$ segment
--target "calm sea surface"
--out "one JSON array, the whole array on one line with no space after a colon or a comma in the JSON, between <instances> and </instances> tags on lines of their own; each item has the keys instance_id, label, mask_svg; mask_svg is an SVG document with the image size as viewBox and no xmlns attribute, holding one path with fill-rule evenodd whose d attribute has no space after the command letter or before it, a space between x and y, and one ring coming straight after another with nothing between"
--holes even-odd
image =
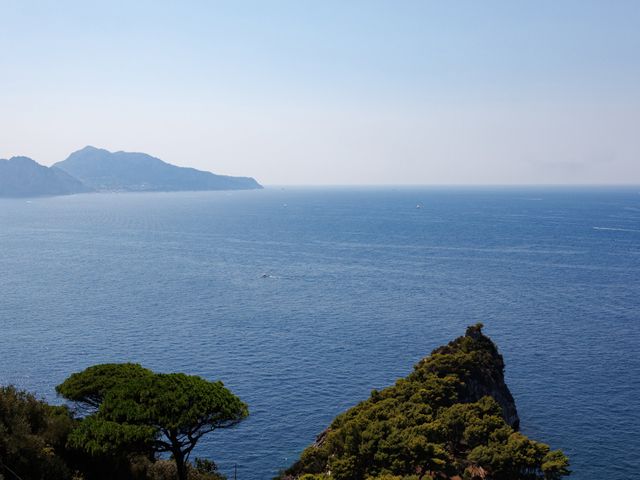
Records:
<instances>
[{"instance_id":1,"label":"calm sea surface","mask_svg":"<svg viewBox=\"0 0 640 480\"><path fill-rule=\"evenodd\" d=\"M640 467L640 189L319 189L271 188L263 191L137 194L100 194L26 200L0 200L0 384L15 384L57 403L54 387L71 373L96 363L133 361L160 372L180 371L222 381L250 405L251 417L234 430L215 432L201 442L197 455L215 459L228 474L237 463L239 480L266 480L291 462L337 414L410 372L412 365L436 347L463 333L466 326L481 320L505 357L507 381L515 397L524 432L569 454L576 480L637 478Z\"/></svg>"}]
</instances>

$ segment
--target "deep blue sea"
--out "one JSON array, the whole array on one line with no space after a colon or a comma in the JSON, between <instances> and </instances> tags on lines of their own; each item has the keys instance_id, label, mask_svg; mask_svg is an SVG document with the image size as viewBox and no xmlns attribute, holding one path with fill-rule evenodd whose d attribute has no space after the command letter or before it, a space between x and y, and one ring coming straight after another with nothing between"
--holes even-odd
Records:
<instances>
[{"instance_id":1,"label":"deep blue sea","mask_svg":"<svg viewBox=\"0 0 640 480\"><path fill-rule=\"evenodd\" d=\"M0 200L0 384L15 384L57 403L54 387L71 373L96 363L133 361L160 372L180 371L220 380L249 405L251 416L236 429L215 432L201 442L196 455L214 459L227 474L237 463L239 480L266 480L291 463L335 415L410 372L414 364L434 348L464 333L466 326L481 320L505 357L507 382L514 395L525 433L569 454L575 480L630 480L640 472L640 189L486 188L273 188L262 191L185 193L95 194L25 200Z\"/></svg>"}]
</instances>

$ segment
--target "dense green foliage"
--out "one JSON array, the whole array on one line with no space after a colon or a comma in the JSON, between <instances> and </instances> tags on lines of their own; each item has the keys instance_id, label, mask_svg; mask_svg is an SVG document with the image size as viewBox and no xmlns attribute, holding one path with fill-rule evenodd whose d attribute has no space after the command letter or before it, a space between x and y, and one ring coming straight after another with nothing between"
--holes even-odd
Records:
<instances>
[{"instance_id":1,"label":"dense green foliage","mask_svg":"<svg viewBox=\"0 0 640 480\"><path fill-rule=\"evenodd\" d=\"M87 410L97 410L108 392L119 385L140 378L152 376L153 372L137 364L126 363L122 364L102 364L89 367L81 372L74 373L61 384L56 387L56 392Z\"/></svg>"},{"instance_id":2,"label":"dense green foliage","mask_svg":"<svg viewBox=\"0 0 640 480\"><path fill-rule=\"evenodd\" d=\"M182 374L158 374L134 364L106 364L90 367L71 376L56 389L61 395L92 411L69 436L69 445L95 456L116 456L120 452L135 452L153 458L157 453L169 452L175 461L177 479L183 480L188 477L188 459L194 447L202 436L214 430L233 426L248 415L248 407L219 382L210 382L199 377Z\"/></svg>"},{"instance_id":3,"label":"dense green foliage","mask_svg":"<svg viewBox=\"0 0 640 480\"><path fill-rule=\"evenodd\" d=\"M37 480L43 479L54 480L64 480L71 477L71 470L68 465L68 454L65 450L66 439L74 424L69 411L63 407L53 407L37 399L33 395L10 387L0 387L0 478L10 478L18 476L24 479Z\"/></svg>"},{"instance_id":4,"label":"dense green foliage","mask_svg":"<svg viewBox=\"0 0 640 480\"><path fill-rule=\"evenodd\" d=\"M135 442L120 433L128 427L118 424L101 425L94 414L83 419L74 418L67 407L52 406L26 392L9 387L0 387L0 479L15 480L174 480L178 475L176 461L156 458L153 442L145 435L139 436L140 441L134 448L130 448ZM196 458L193 465L185 460L184 473L189 480L224 480L224 476L219 473L214 462ZM194 412L193 408L183 408L175 418L178 423L186 421ZM91 368L91 373L104 372L113 368ZM68 393L79 377L73 375L73 381L66 385ZM106 384L106 376L101 381L96 380L95 385ZM175 407L180 408L185 405L178 402ZM142 370L140 366L130 371ZM164 415L172 415L165 410ZM165 383L164 388L172 387ZM89 440L85 445L83 439Z\"/></svg>"},{"instance_id":5,"label":"dense green foliage","mask_svg":"<svg viewBox=\"0 0 640 480\"><path fill-rule=\"evenodd\" d=\"M407 378L382 391L373 391L370 398L337 417L315 444L304 451L299 461L283 474L283 478L297 478L307 480L334 479L338 480L452 478L484 478L498 480L520 480L557 479L568 474L568 459L559 451L551 451L547 445L529 439L517 431L504 420L512 408L514 417L512 425L517 428L517 415L511 396L503 382L503 361L494 344L482 334L480 324L469 328L466 335L433 352L431 356L421 361ZM489 394L493 394L506 404L500 405Z\"/></svg>"}]
</instances>

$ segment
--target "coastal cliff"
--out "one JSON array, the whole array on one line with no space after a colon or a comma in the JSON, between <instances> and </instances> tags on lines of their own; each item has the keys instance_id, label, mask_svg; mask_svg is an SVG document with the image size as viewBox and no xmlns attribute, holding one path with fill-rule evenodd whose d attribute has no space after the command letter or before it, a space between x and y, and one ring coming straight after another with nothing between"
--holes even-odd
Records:
<instances>
[{"instance_id":1,"label":"coastal cliff","mask_svg":"<svg viewBox=\"0 0 640 480\"><path fill-rule=\"evenodd\" d=\"M568 474L568 460L561 451L551 451L548 445L531 440L518 432L519 419L514 400L504 380L504 361L494 343L482 333L482 323L468 328L465 335L437 349L415 366L412 374L381 391L373 391L370 398L338 416L301 455L300 459L277 478L284 480L374 480L470 479L517 480L558 479Z\"/></svg>"}]
</instances>

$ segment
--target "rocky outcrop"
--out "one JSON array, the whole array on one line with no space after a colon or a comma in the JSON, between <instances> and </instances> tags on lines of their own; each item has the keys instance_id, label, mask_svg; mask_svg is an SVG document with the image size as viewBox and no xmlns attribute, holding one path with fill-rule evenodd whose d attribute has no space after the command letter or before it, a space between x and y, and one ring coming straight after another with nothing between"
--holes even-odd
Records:
<instances>
[{"instance_id":1,"label":"rocky outcrop","mask_svg":"<svg viewBox=\"0 0 640 480\"><path fill-rule=\"evenodd\" d=\"M468 327L465 335L492 357L490 362L482 362L472 366L472 369L463 375L464 385L461 390L459 399L460 403L471 403L476 402L486 396L492 397L501 408L504 421L515 430L519 429L520 422L514 399L504 380L504 360L494 343L487 337L482 334L482 323ZM449 355L456 351L460 339L456 339L448 345L440 347L432 351L431 355ZM321 432L316 438L311 447L319 448L323 446L331 430L330 427ZM430 357L427 357L416 365L416 370L428 365Z\"/></svg>"},{"instance_id":2,"label":"rocky outcrop","mask_svg":"<svg viewBox=\"0 0 640 480\"><path fill-rule=\"evenodd\" d=\"M279 479L329 480L369 480L394 478L431 479L473 478L503 480L517 480L558 479L567 474L568 459L559 451L551 451L547 445L531 440L518 432L519 418L513 397L504 380L504 360L494 343L482 333L482 323L468 327L465 335L437 349L417 364L411 374L382 391L373 391L370 398L337 417L301 455L300 459L281 475Z\"/></svg>"},{"instance_id":3,"label":"rocky outcrop","mask_svg":"<svg viewBox=\"0 0 640 480\"><path fill-rule=\"evenodd\" d=\"M505 364L502 356L493 342L487 337L482 334L482 323L467 327L465 337L470 338L476 346L490 356L490 359L471 366L468 372L464 374L465 388L460 397L461 402L469 403L476 402L486 396L490 396L500 405L505 422L515 430L519 429L520 422L514 399L504 379L504 372ZM435 349L431 355L438 354L449 354L457 348L459 340L455 340L448 345Z\"/></svg>"}]
</instances>

